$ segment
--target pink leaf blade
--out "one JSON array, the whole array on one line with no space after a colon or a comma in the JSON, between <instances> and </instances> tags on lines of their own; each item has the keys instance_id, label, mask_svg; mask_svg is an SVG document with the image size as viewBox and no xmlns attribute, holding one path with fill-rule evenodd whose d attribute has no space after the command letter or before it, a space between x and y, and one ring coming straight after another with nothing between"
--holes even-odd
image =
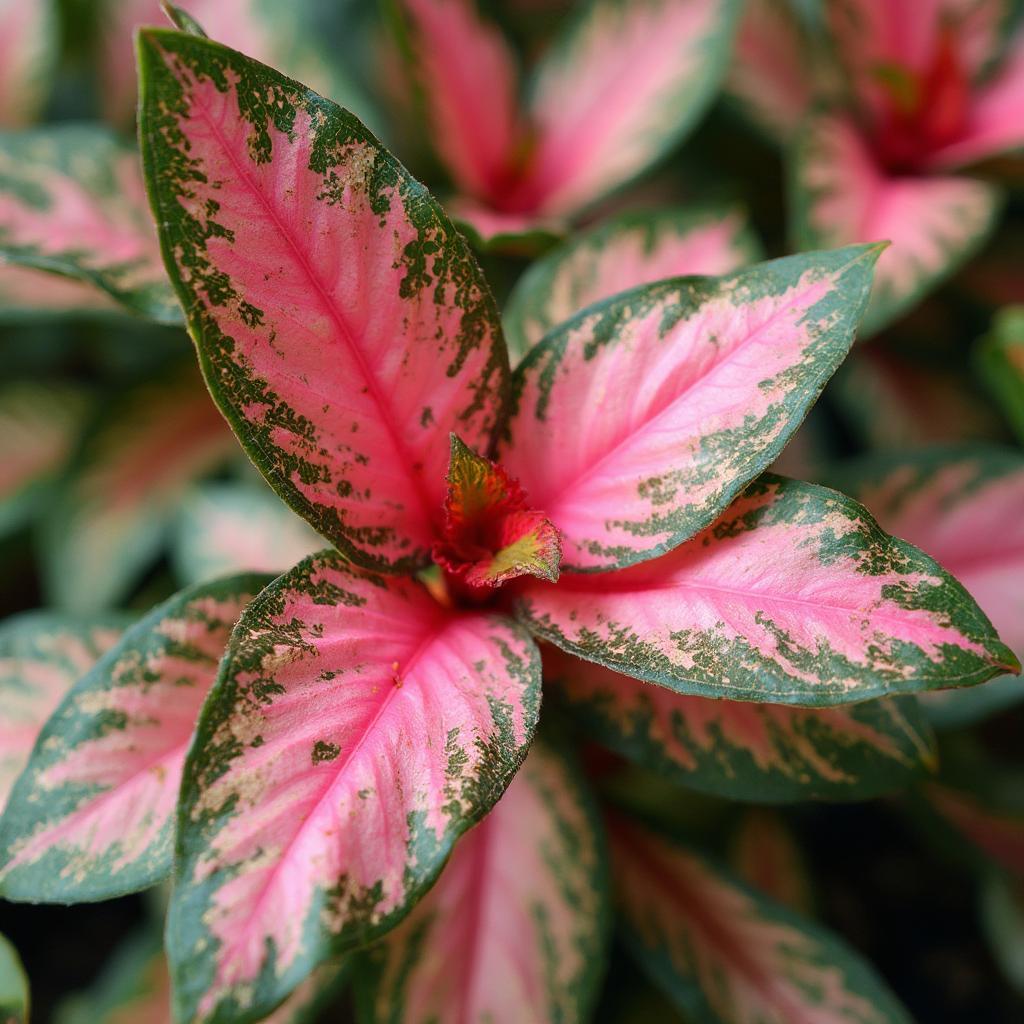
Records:
<instances>
[{"instance_id":1,"label":"pink leaf blade","mask_svg":"<svg viewBox=\"0 0 1024 1024\"><path fill-rule=\"evenodd\" d=\"M670 277L700 275L713 276L734 271L756 260L760 248L738 210L725 208L694 209L686 208L626 213L578 235L533 264L516 283L503 315L508 344L514 361L526 354L543 336L590 305L637 286Z\"/></svg>"},{"instance_id":2,"label":"pink leaf blade","mask_svg":"<svg viewBox=\"0 0 1024 1024\"><path fill-rule=\"evenodd\" d=\"M977 684L1019 668L1019 663L965 589L921 551L883 533L862 505L825 488L767 475L752 484L715 525L663 558L611 574L562 575L557 585L523 584L516 611L536 636L586 660L690 695L816 707L855 703L874 697Z\"/></svg>"},{"instance_id":3,"label":"pink leaf blade","mask_svg":"<svg viewBox=\"0 0 1024 1024\"><path fill-rule=\"evenodd\" d=\"M704 1020L746 1024L910 1024L910 1018L870 967L834 935L756 894L694 852L618 816L610 822L609 835L626 943L638 963L683 1011Z\"/></svg>"},{"instance_id":4,"label":"pink leaf blade","mask_svg":"<svg viewBox=\"0 0 1024 1024\"><path fill-rule=\"evenodd\" d=\"M159 323L176 325L182 323L182 313L163 268L156 236L148 210L136 153L102 128L86 124L64 124L0 137L0 260L8 265L52 274L56 289L68 278L123 307L128 312Z\"/></svg>"},{"instance_id":5,"label":"pink leaf blade","mask_svg":"<svg viewBox=\"0 0 1024 1024\"><path fill-rule=\"evenodd\" d=\"M555 692L572 716L596 741L682 785L733 799L770 803L810 799L859 800L894 791L935 765L935 741L919 709L912 699L869 701L846 707L817 709L686 696L559 653L544 651L545 678L558 684Z\"/></svg>"},{"instance_id":6,"label":"pink leaf blade","mask_svg":"<svg viewBox=\"0 0 1024 1024\"><path fill-rule=\"evenodd\" d=\"M856 247L829 253L806 254L773 261L725 277L673 279L626 292L592 307L548 335L517 368L514 380L514 404L500 460L521 483L533 506L542 509L562 533L563 568L568 571L608 571L654 558L693 536L723 511L741 488L775 459L849 349L866 300L879 247Z\"/></svg>"},{"instance_id":7,"label":"pink leaf blade","mask_svg":"<svg viewBox=\"0 0 1024 1024\"><path fill-rule=\"evenodd\" d=\"M537 146L519 189L505 200L510 209L528 209L546 216L570 215L637 176L674 146L693 127L711 101L725 72L739 4L726 0L642 0L624 5L608 0L589 5L543 58L532 85L530 107L537 131Z\"/></svg>"},{"instance_id":8,"label":"pink leaf blade","mask_svg":"<svg viewBox=\"0 0 1024 1024\"><path fill-rule=\"evenodd\" d=\"M276 72L206 39L153 29L140 37L145 165L168 267L186 309L209 388L254 462L288 504L345 553L370 569L403 572L425 565L444 494L447 436L455 430L475 449L486 451L503 412L508 364L495 306L477 264L436 203L350 114ZM263 97L274 96L272 120Z\"/></svg>"},{"instance_id":9,"label":"pink leaf blade","mask_svg":"<svg viewBox=\"0 0 1024 1024\"><path fill-rule=\"evenodd\" d=\"M530 638L516 623L485 612L456 612L438 605L416 581L365 574L332 552L308 560L275 582L244 614L204 711L187 765L179 817L179 867L167 936L179 1015L195 1022L221 1019L228 1006L239 1019L256 1019L283 999L319 962L342 949L367 942L397 924L434 880L458 836L478 820L501 794L526 755L539 710L540 659Z\"/></svg>"},{"instance_id":10,"label":"pink leaf blade","mask_svg":"<svg viewBox=\"0 0 1024 1024\"><path fill-rule=\"evenodd\" d=\"M486 200L498 197L515 171L515 163L524 130L518 108L518 71L515 58L499 30L482 19L472 0L401 0L405 28L414 59L435 144L462 194Z\"/></svg>"},{"instance_id":11,"label":"pink leaf blade","mask_svg":"<svg viewBox=\"0 0 1024 1024\"><path fill-rule=\"evenodd\" d=\"M31 612L7 618L0 627L0 811L4 807L14 783L26 765L40 732L67 692L118 639L126 623L122 616L110 614L80 619L49 612Z\"/></svg>"},{"instance_id":12,"label":"pink leaf blade","mask_svg":"<svg viewBox=\"0 0 1024 1024\"><path fill-rule=\"evenodd\" d=\"M243 608L270 578L242 576L205 584L175 596L137 623L77 682L48 721L25 770L12 793L0 829L0 890L6 898L39 902L75 902L108 898L147 887L170 873L174 815L184 759L200 707L214 679L222 651Z\"/></svg>"},{"instance_id":13,"label":"pink leaf blade","mask_svg":"<svg viewBox=\"0 0 1024 1024\"><path fill-rule=\"evenodd\" d=\"M801 248L819 248L882 241L893 243L878 261L871 303L863 323L864 335L875 332L904 313L964 263L981 246L995 225L1002 200L997 188L973 179L948 176L891 176L878 165L853 122L839 116L825 115L807 120L795 144L792 206L794 213L792 232Z\"/></svg>"},{"instance_id":14,"label":"pink leaf blade","mask_svg":"<svg viewBox=\"0 0 1024 1024\"><path fill-rule=\"evenodd\" d=\"M436 885L404 923L371 953L375 976L366 986L367 1022L406 1024L429 1020L441 1024L486 1020L495 1024L517 1024L522 1021L587 1020L603 971L610 918L606 856L602 825L581 777L550 744L537 741L509 789L487 817L461 840Z\"/></svg>"}]
</instances>

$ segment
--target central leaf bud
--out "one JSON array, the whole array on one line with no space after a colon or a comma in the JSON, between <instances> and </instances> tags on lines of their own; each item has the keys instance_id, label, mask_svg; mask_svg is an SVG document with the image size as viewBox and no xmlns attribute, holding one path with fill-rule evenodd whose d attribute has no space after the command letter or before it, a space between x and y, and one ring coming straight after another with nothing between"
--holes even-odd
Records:
<instances>
[{"instance_id":1,"label":"central leaf bud","mask_svg":"<svg viewBox=\"0 0 1024 1024\"><path fill-rule=\"evenodd\" d=\"M557 527L541 512L529 508L522 488L500 465L475 453L452 433L442 537L434 546L433 555L439 565L470 587L496 587L518 576L531 575L553 582L558 579L561 550Z\"/></svg>"}]
</instances>

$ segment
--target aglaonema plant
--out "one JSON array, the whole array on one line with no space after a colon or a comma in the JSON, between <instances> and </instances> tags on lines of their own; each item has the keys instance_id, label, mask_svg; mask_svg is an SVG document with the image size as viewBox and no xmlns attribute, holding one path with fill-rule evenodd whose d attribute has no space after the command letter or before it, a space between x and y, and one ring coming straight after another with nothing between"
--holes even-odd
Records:
<instances>
[{"instance_id":1,"label":"aglaonema plant","mask_svg":"<svg viewBox=\"0 0 1024 1024\"><path fill-rule=\"evenodd\" d=\"M355 971L360 1011L367 1021L584 1020L593 1005L608 937L611 889L636 959L697 1019L906 1020L880 980L839 941L750 890L695 852L596 802L560 730L536 740L543 679L568 715L616 751L697 788L744 799L855 798L896 787L933 760L930 732L908 694L976 684L1020 666L967 592L930 557L883 532L863 507L838 492L765 473L847 352L867 302L878 245L802 254L712 278L671 278L605 298L545 333L511 374L495 302L467 246L436 202L351 114L280 73L196 34L146 29L139 38L143 166L164 257L213 398L271 487L331 545L275 579L243 574L195 585L154 610L97 659L45 723L0 821L0 894L11 899L65 901L106 898L175 876L166 939L177 1021L244 1022L266 1018L324 962L368 946Z\"/></svg>"}]
</instances>

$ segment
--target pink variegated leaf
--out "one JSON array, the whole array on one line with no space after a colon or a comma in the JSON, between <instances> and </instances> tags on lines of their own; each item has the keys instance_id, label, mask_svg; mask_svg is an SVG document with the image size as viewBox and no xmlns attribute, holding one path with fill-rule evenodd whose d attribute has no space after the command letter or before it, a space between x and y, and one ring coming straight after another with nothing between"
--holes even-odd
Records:
<instances>
[{"instance_id":1,"label":"pink variegated leaf","mask_svg":"<svg viewBox=\"0 0 1024 1024\"><path fill-rule=\"evenodd\" d=\"M757 894L696 853L618 815L608 824L613 864L626 944L638 963L688 1017L714 1024L910 1024L910 1018L869 966L834 935Z\"/></svg>"},{"instance_id":2,"label":"pink variegated leaf","mask_svg":"<svg viewBox=\"0 0 1024 1024\"><path fill-rule=\"evenodd\" d=\"M39 269L11 264L0 259L0 323L16 323L67 318L106 318L123 314L125 309L106 292L97 289L90 283Z\"/></svg>"},{"instance_id":3,"label":"pink variegated leaf","mask_svg":"<svg viewBox=\"0 0 1024 1024\"><path fill-rule=\"evenodd\" d=\"M739 878L758 892L779 904L804 915L810 914L813 904L811 882L806 863L795 836L779 813L759 808L744 811L732 835L730 846L730 865Z\"/></svg>"},{"instance_id":4,"label":"pink variegated leaf","mask_svg":"<svg viewBox=\"0 0 1024 1024\"><path fill-rule=\"evenodd\" d=\"M276 581L245 611L206 706L186 767L179 820L179 863L167 935L179 1014L188 1021L254 1020L273 1007L329 954L364 943L393 927L432 884L457 839L496 802L524 757L539 713L539 655L525 631L500 615L445 609L416 581L364 574L334 552L309 559Z\"/></svg>"},{"instance_id":5,"label":"pink variegated leaf","mask_svg":"<svg viewBox=\"0 0 1024 1024\"><path fill-rule=\"evenodd\" d=\"M562 533L563 570L586 571L615 569L658 556L692 536L719 515L741 488L777 456L847 352L866 301L878 247L857 247L833 252L792 256L717 279L672 279L621 294L586 311L546 336L517 368L514 381L514 406L501 461Z\"/></svg>"},{"instance_id":6,"label":"pink variegated leaf","mask_svg":"<svg viewBox=\"0 0 1024 1024\"><path fill-rule=\"evenodd\" d=\"M682 694L816 707L859 702L871 697L977 684L1020 666L968 593L934 561L905 542L885 535L862 505L826 488L767 475L752 483L715 524L668 555L612 574L563 574L556 586L529 581L520 587L517 612L534 634L570 653L631 676L661 684Z\"/></svg>"},{"instance_id":7,"label":"pink variegated leaf","mask_svg":"<svg viewBox=\"0 0 1024 1024\"><path fill-rule=\"evenodd\" d=\"M125 623L119 616L109 615L84 619L73 619L53 613L34 612L8 618L0 627L0 811L4 807L11 789L25 766L41 729L69 690L118 639Z\"/></svg>"},{"instance_id":8,"label":"pink variegated leaf","mask_svg":"<svg viewBox=\"0 0 1024 1024\"><path fill-rule=\"evenodd\" d=\"M906 311L968 259L984 241L995 224L1000 205L1000 194L993 186L968 178L945 176L896 176L879 166L855 124L841 115L824 114L807 120L796 143L792 179L793 234L800 248L817 248L883 241L893 243L878 261L870 306L864 320L864 333L873 332Z\"/></svg>"},{"instance_id":9,"label":"pink variegated leaf","mask_svg":"<svg viewBox=\"0 0 1024 1024\"><path fill-rule=\"evenodd\" d=\"M1006 419L1013 428L1020 442L1024 445L1024 307L1010 307L1000 312L995 319L991 333L976 345L975 364L989 391L998 402Z\"/></svg>"},{"instance_id":10,"label":"pink variegated leaf","mask_svg":"<svg viewBox=\"0 0 1024 1024\"><path fill-rule=\"evenodd\" d=\"M81 612L116 604L158 554L181 497L189 486L224 462L237 448L192 365L185 364L165 369L163 373L107 402L88 428L84 441L53 494L53 506L43 524L42 547L44 578L51 596L58 605Z\"/></svg>"},{"instance_id":11,"label":"pink variegated leaf","mask_svg":"<svg viewBox=\"0 0 1024 1024\"><path fill-rule=\"evenodd\" d=\"M496 310L480 270L439 207L353 116L287 78L210 40L168 31L146 30L140 37L144 161L170 272L185 307L210 390L253 460L284 500L357 563L371 568L403 572L426 564L445 492L448 435L455 430L474 450L487 451L503 409L508 366Z\"/></svg>"},{"instance_id":12,"label":"pink variegated leaf","mask_svg":"<svg viewBox=\"0 0 1024 1024\"><path fill-rule=\"evenodd\" d=\"M138 622L79 680L47 722L24 771L12 792L0 826L0 892L5 898L38 902L74 902L101 899L144 888L170 873L173 844L173 819L184 760L200 707L216 676L219 661L240 612L270 577L240 576L204 584L176 595Z\"/></svg>"},{"instance_id":13,"label":"pink variegated leaf","mask_svg":"<svg viewBox=\"0 0 1024 1024\"><path fill-rule=\"evenodd\" d=\"M501 195L516 178L526 151L526 126L520 122L517 62L499 30L482 19L471 0L400 0L407 37L417 70L423 100L432 129L434 144L462 194L486 201Z\"/></svg>"},{"instance_id":14,"label":"pink variegated leaf","mask_svg":"<svg viewBox=\"0 0 1024 1024\"><path fill-rule=\"evenodd\" d=\"M666 278L687 275L717 275L736 270L757 258L758 246L738 210L723 208L694 209L682 208L627 213L576 236L532 265L518 281L508 301L503 316L508 344L514 359L524 356L544 335L590 305L637 286Z\"/></svg>"},{"instance_id":15,"label":"pink variegated leaf","mask_svg":"<svg viewBox=\"0 0 1024 1024\"><path fill-rule=\"evenodd\" d=\"M1024 456L1008 449L979 446L963 446L956 448L935 448L910 455L872 456L833 472L833 481L863 502L886 530L921 547L962 583L994 623L1004 641L1020 656L1024 656L1024 514ZM945 725L976 719L1024 697L1024 677L1018 676L970 692L929 694L925 699Z\"/></svg>"},{"instance_id":16,"label":"pink variegated leaf","mask_svg":"<svg viewBox=\"0 0 1024 1024\"><path fill-rule=\"evenodd\" d=\"M732 63L726 85L727 93L737 100L746 115L770 137L785 142L791 138L820 90L820 79L824 73L795 4L790 0L748 0L744 7L737 33Z\"/></svg>"},{"instance_id":17,"label":"pink variegated leaf","mask_svg":"<svg viewBox=\"0 0 1024 1024\"><path fill-rule=\"evenodd\" d=\"M610 918L606 856L601 821L578 773L551 744L535 743L522 769L494 810L459 843L439 880L406 921L370 953L373 977L362 975L365 1024L458 1024L481 1021L497 1024L556 1021L581 1022L588 1020L603 973Z\"/></svg>"},{"instance_id":18,"label":"pink variegated leaf","mask_svg":"<svg viewBox=\"0 0 1024 1024\"><path fill-rule=\"evenodd\" d=\"M638 175L670 150L691 130L712 100L725 73L739 4L732 0L598 0L586 6L551 49L544 54L530 89L529 107L536 141L517 185L497 198L498 209L549 216L570 215Z\"/></svg>"},{"instance_id":19,"label":"pink variegated leaf","mask_svg":"<svg viewBox=\"0 0 1024 1024\"><path fill-rule=\"evenodd\" d=\"M187 585L239 572L267 572L277 575L324 546L322 541L309 526L286 507L267 489L246 484L217 482L200 485L183 497L175 522L171 542L171 558L181 582Z\"/></svg>"},{"instance_id":20,"label":"pink variegated leaf","mask_svg":"<svg viewBox=\"0 0 1024 1024\"><path fill-rule=\"evenodd\" d=\"M0 536L21 527L37 513L53 478L71 454L88 407L87 397L79 390L69 385L13 382L0 389Z\"/></svg>"},{"instance_id":21,"label":"pink variegated leaf","mask_svg":"<svg viewBox=\"0 0 1024 1024\"><path fill-rule=\"evenodd\" d=\"M729 798L762 802L781 802L815 798L832 800L863 799L900 788L935 763L934 739L913 699L870 701L839 708L814 709L687 696L573 658L558 651L544 651L545 678L557 685L555 692L568 707L571 718L607 747L682 784Z\"/></svg>"},{"instance_id":22,"label":"pink variegated leaf","mask_svg":"<svg viewBox=\"0 0 1024 1024\"><path fill-rule=\"evenodd\" d=\"M6 263L62 276L91 286L131 312L160 323L181 323L181 312L162 266L157 239L149 214L136 152L96 125L75 124L43 127L27 133L0 135L0 260Z\"/></svg>"},{"instance_id":23,"label":"pink variegated leaf","mask_svg":"<svg viewBox=\"0 0 1024 1024\"><path fill-rule=\"evenodd\" d=\"M322 7L313 0L293 0L285 6L273 0L188 0L179 6L208 36L303 80L374 125L380 123L373 104L348 73L346 61L337 52L334 24L325 32ZM103 18L99 73L103 86L101 94L105 116L117 126L133 125L137 104L133 34L142 26L166 26L168 19L161 9L161 0L114 0ZM351 34L353 26L347 22L342 27Z\"/></svg>"},{"instance_id":24,"label":"pink variegated leaf","mask_svg":"<svg viewBox=\"0 0 1024 1024\"><path fill-rule=\"evenodd\" d=\"M36 119L46 101L58 53L58 30L54 0L0 0L0 128L20 127Z\"/></svg>"}]
</instances>

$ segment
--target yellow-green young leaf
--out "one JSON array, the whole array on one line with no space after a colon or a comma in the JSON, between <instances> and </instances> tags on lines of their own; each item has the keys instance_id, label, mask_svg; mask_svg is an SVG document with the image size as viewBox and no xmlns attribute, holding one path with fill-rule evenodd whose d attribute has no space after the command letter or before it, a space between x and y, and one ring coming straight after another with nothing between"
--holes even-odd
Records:
<instances>
[{"instance_id":1,"label":"yellow-green young leaf","mask_svg":"<svg viewBox=\"0 0 1024 1024\"><path fill-rule=\"evenodd\" d=\"M580 774L554 744L539 740L532 748L519 774L490 814L460 841L436 885L403 923L370 953L368 970L360 972L363 1018L369 1024L458 1024L481 1021L497 1024L557 1021L576 1024L587 1020L602 978L610 920L603 828Z\"/></svg>"},{"instance_id":2,"label":"yellow-green young leaf","mask_svg":"<svg viewBox=\"0 0 1024 1024\"><path fill-rule=\"evenodd\" d=\"M975 354L977 367L987 387L1000 406L1006 419L1024 444L1024 307L1012 307L1004 310L996 317L991 333L979 342Z\"/></svg>"},{"instance_id":3,"label":"yellow-green young leaf","mask_svg":"<svg viewBox=\"0 0 1024 1024\"><path fill-rule=\"evenodd\" d=\"M237 447L192 363L184 363L116 396L103 404L88 428L82 444L54 491L52 506L43 525L42 546L44 578L49 595L57 605L79 612L106 607L120 600L159 553L179 503L187 488L226 460Z\"/></svg>"},{"instance_id":4,"label":"yellow-green young leaf","mask_svg":"<svg viewBox=\"0 0 1024 1024\"><path fill-rule=\"evenodd\" d=\"M133 313L161 323L178 324L183 318L162 264L156 234L148 209L137 152L101 127L87 124L64 124L35 129L21 134L0 134L0 259L5 263L51 274L86 285ZM48 306L44 290L38 289L38 305L42 313Z\"/></svg>"},{"instance_id":5,"label":"yellow-green young leaf","mask_svg":"<svg viewBox=\"0 0 1024 1024\"><path fill-rule=\"evenodd\" d=\"M88 406L86 395L74 386L53 383L13 382L0 387L0 536L21 527L36 515L45 499L48 485L62 467L77 443L78 433Z\"/></svg>"},{"instance_id":6,"label":"yellow-green young leaf","mask_svg":"<svg viewBox=\"0 0 1024 1024\"><path fill-rule=\"evenodd\" d=\"M0 1023L5 1024L28 1024L30 1000L28 981L16 949L4 936L0 933Z\"/></svg>"},{"instance_id":7,"label":"yellow-green young leaf","mask_svg":"<svg viewBox=\"0 0 1024 1024\"><path fill-rule=\"evenodd\" d=\"M693 851L623 817L616 816L608 823L616 891L627 947L638 963L687 1015L704 1024L910 1024L910 1018L870 967L836 936L759 895Z\"/></svg>"}]
</instances>

